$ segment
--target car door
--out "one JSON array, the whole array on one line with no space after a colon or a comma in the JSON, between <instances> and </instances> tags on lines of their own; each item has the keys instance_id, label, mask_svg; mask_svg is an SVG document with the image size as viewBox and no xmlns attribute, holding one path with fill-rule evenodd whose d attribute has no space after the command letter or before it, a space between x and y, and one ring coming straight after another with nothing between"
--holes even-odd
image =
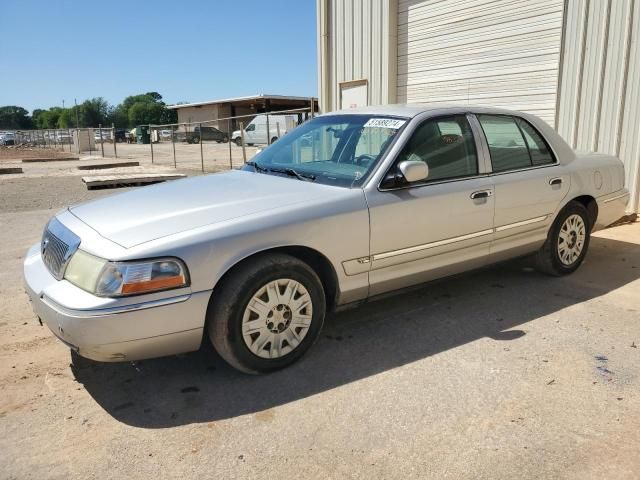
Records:
<instances>
[{"instance_id":1,"label":"car door","mask_svg":"<svg viewBox=\"0 0 640 480\"><path fill-rule=\"evenodd\" d=\"M484 134L483 140L490 156L495 195L495 233L491 248L491 261L497 261L536 250L544 241L556 210L569 190L571 178L558 163L550 146L534 126L524 119L517 116L478 114L477 117Z\"/></svg>"},{"instance_id":2,"label":"car door","mask_svg":"<svg viewBox=\"0 0 640 480\"><path fill-rule=\"evenodd\" d=\"M370 211L370 296L481 266L486 263L493 232L494 200L492 179L486 174L485 160L467 115L459 114L427 119L417 126L394 161L390 171L393 176L399 163L406 160L426 161L430 173L424 181L390 188L383 183L365 191Z\"/></svg>"}]
</instances>

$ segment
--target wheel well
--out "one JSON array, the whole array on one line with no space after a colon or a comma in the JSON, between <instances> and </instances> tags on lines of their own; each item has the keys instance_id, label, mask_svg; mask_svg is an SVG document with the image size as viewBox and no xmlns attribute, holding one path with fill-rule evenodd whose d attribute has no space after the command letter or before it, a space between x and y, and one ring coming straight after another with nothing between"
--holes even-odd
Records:
<instances>
[{"instance_id":1,"label":"wheel well","mask_svg":"<svg viewBox=\"0 0 640 480\"><path fill-rule=\"evenodd\" d=\"M330 261L323 255L319 252L308 247L298 246L286 246L261 251L253 254L243 259L224 273L213 290L223 283L226 277L240 265L253 259L258 256L270 253L281 253L290 255L304 262L312 268L321 280L325 293L327 305L327 311L334 310L337 300L338 286L337 275Z\"/></svg>"},{"instance_id":2,"label":"wheel well","mask_svg":"<svg viewBox=\"0 0 640 480\"><path fill-rule=\"evenodd\" d=\"M596 201L594 197L587 195L577 197L572 200L580 203L586 208L589 215L589 219L591 228L593 228L595 224L598 214L598 206Z\"/></svg>"}]
</instances>

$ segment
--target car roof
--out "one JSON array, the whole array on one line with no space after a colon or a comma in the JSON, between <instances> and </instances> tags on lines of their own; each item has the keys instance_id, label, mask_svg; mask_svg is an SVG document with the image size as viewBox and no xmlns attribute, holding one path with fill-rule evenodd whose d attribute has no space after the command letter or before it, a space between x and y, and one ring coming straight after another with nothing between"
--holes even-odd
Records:
<instances>
[{"instance_id":1,"label":"car roof","mask_svg":"<svg viewBox=\"0 0 640 480\"><path fill-rule=\"evenodd\" d=\"M475 113L522 115L522 113L517 111L485 106L453 104L414 103L410 104L395 104L385 105L367 106L335 111L323 115L336 114L374 114L396 116L411 118L423 113L445 114L468 113L468 112Z\"/></svg>"}]
</instances>

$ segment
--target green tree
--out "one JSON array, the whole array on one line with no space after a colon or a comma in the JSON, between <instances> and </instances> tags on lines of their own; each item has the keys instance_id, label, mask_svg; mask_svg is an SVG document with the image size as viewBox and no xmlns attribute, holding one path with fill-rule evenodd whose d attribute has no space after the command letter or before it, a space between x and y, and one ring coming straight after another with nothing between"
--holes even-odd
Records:
<instances>
[{"instance_id":1,"label":"green tree","mask_svg":"<svg viewBox=\"0 0 640 480\"><path fill-rule=\"evenodd\" d=\"M114 124L118 128L124 128L128 127L129 123L127 111L122 108L122 104L114 107L110 107L109 111L107 115L107 124Z\"/></svg>"},{"instance_id":2,"label":"green tree","mask_svg":"<svg viewBox=\"0 0 640 480\"><path fill-rule=\"evenodd\" d=\"M129 108L128 113L129 122L131 126L150 124L160 124L165 109L164 104L152 102L136 102Z\"/></svg>"},{"instance_id":3,"label":"green tree","mask_svg":"<svg viewBox=\"0 0 640 480\"><path fill-rule=\"evenodd\" d=\"M76 128L76 110L77 108L79 113L79 107L73 107L64 109L58 119L58 128Z\"/></svg>"},{"instance_id":4,"label":"green tree","mask_svg":"<svg viewBox=\"0 0 640 480\"><path fill-rule=\"evenodd\" d=\"M35 128L44 129L53 129L58 128L59 124L59 119L63 111L63 109L59 107L53 107L48 110L35 109L32 113L32 123Z\"/></svg>"},{"instance_id":5,"label":"green tree","mask_svg":"<svg viewBox=\"0 0 640 480\"><path fill-rule=\"evenodd\" d=\"M19 106L4 106L0 108L0 128L5 129L27 129L32 127L32 121L28 114L27 110Z\"/></svg>"},{"instance_id":6,"label":"green tree","mask_svg":"<svg viewBox=\"0 0 640 480\"><path fill-rule=\"evenodd\" d=\"M166 105L162 100L162 96L157 92L147 92L147 93L130 96L125 98L121 104L116 107L114 113L121 122L126 117L128 126L129 127L146 124L160 124L173 123L177 122L177 112L166 109Z\"/></svg>"},{"instance_id":7,"label":"green tree","mask_svg":"<svg viewBox=\"0 0 640 480\"><path fill-rule=\"evenodd\" d=\"M80 121L81 127L98 127L100 124L105 125L107 124L107 118L109 111L109 104L101 97L97 97L92 99L86 100L79 106Z\"/></svg>"},{"instance_id":8,"label":"green tree","mask_svg":"<svg viewBox=\"0 0 640 480\"><path fill-rule=\"evenodd\" d=\"M44 115L47 111L43 109L34 109L32 112L31 116L32 120L32 125L36 128L41 128L40 124L42 121L40 117Z\"/></svg>"}]
</instances>

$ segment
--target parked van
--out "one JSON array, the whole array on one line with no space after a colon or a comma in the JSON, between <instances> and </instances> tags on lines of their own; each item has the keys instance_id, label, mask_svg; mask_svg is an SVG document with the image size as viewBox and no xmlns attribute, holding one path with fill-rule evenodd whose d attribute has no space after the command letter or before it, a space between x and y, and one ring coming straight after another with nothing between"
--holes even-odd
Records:
<instances>
[{"instance_id":1,"label":"parked van","mask_svg":"<svg viewBox=\"0 0 640 480\"><path fill-rule=\"evenodd\" d=\"M251 145L272 143L285 134L297 126L297 115L268 115L269 133L267 136L267 115L261 114L255 117L244 129L245 144L251 146ZM232 139L238 146L242 146L242 138L240 130L233 131Z\"/></svg>"}]
</instances>

